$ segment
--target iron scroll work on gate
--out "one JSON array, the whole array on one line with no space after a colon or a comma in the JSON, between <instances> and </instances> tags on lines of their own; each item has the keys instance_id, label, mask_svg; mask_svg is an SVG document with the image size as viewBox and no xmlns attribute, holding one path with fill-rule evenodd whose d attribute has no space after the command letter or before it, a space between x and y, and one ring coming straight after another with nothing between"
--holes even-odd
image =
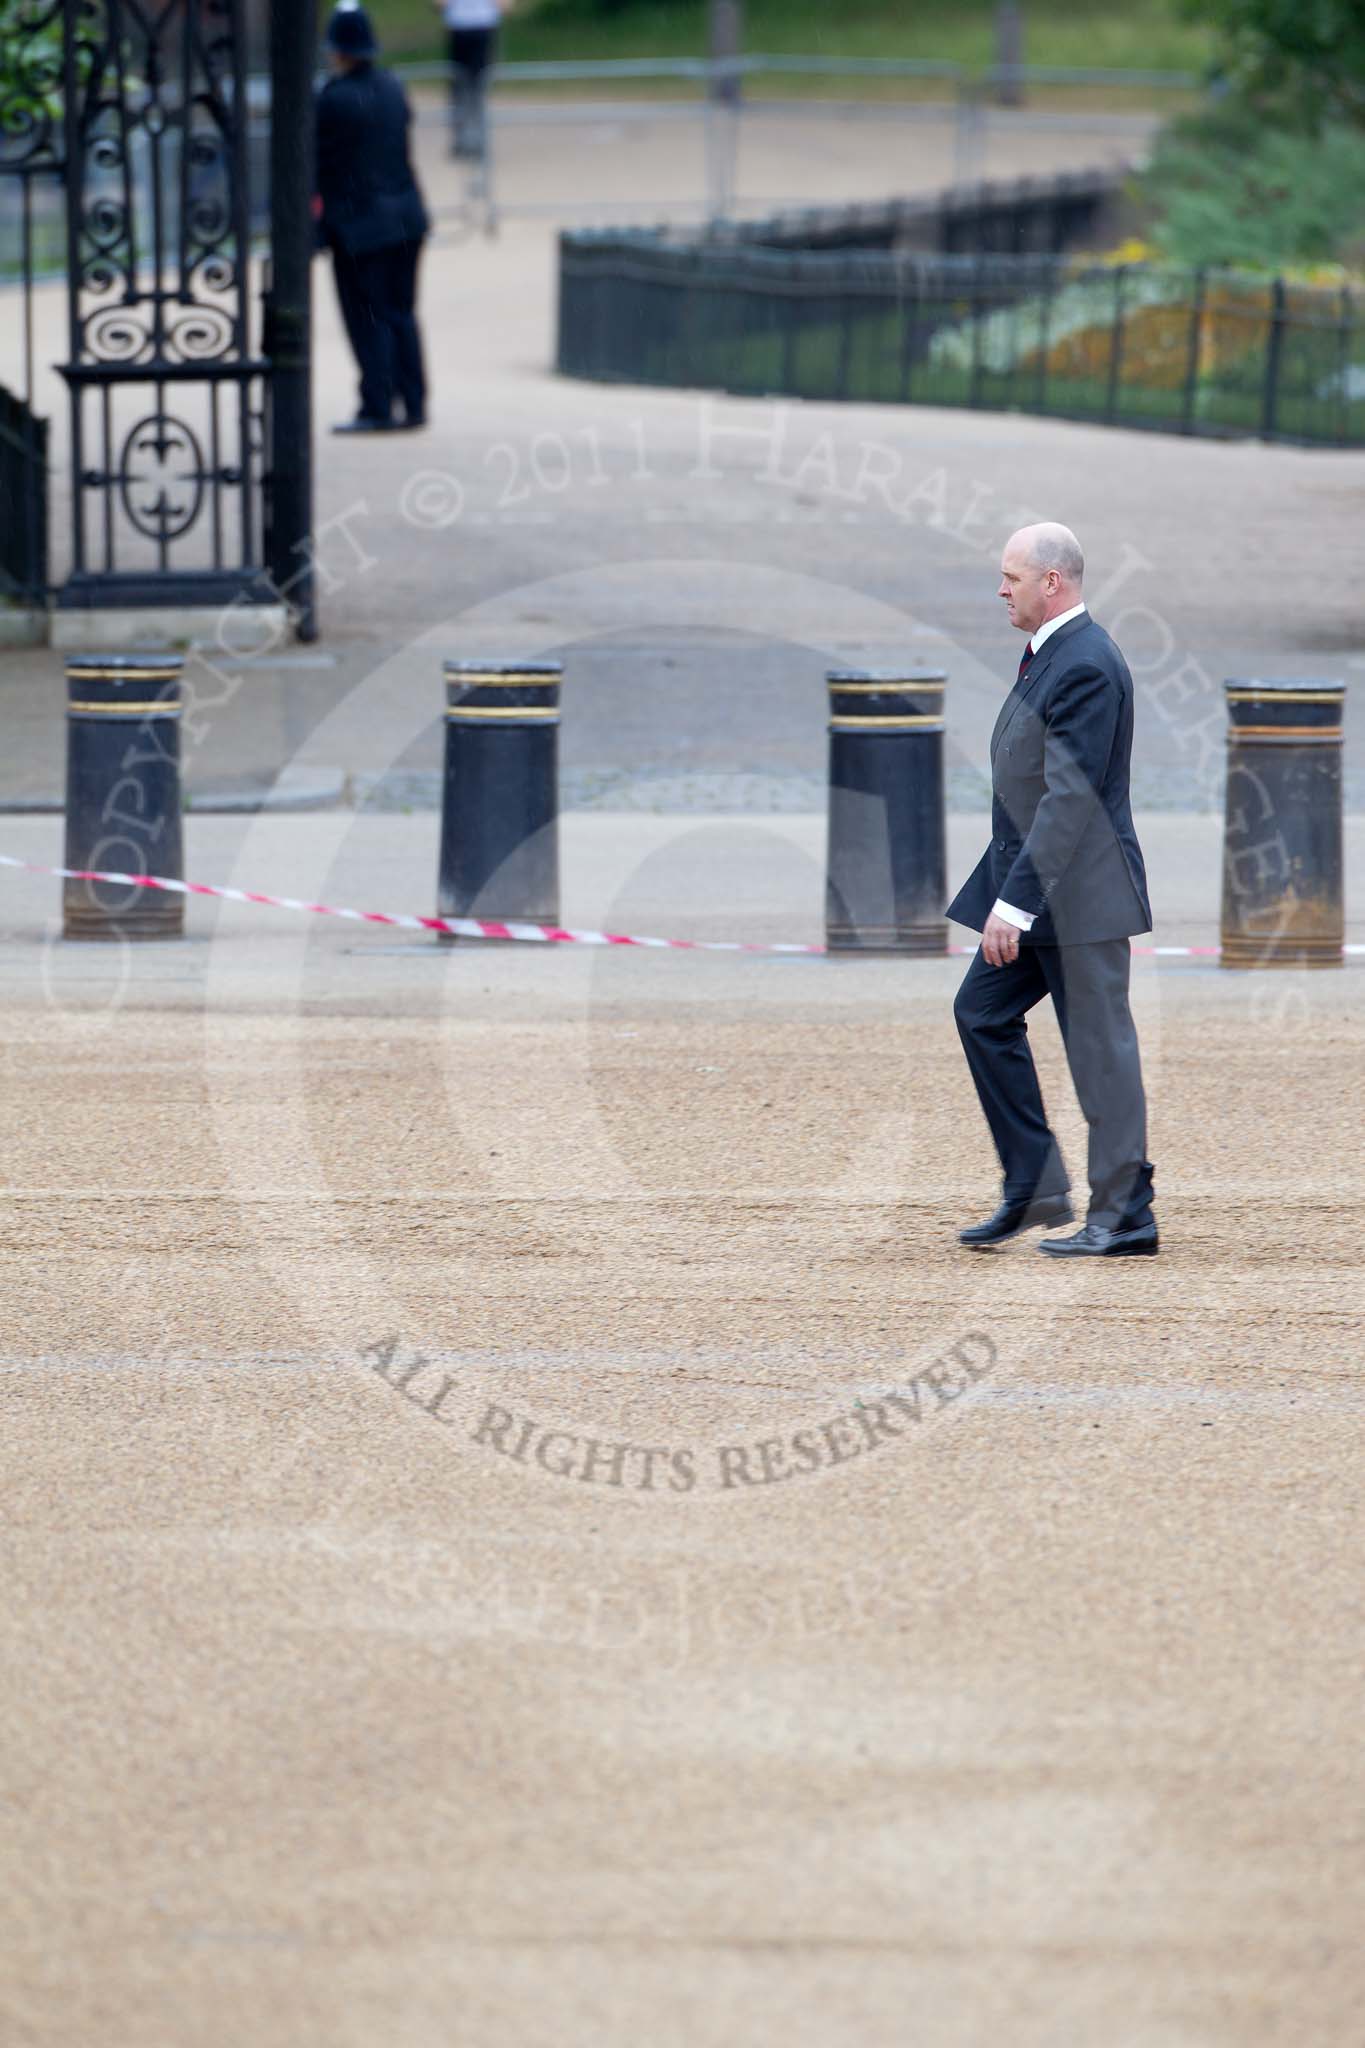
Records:
<instances>
[{"instance_id":1,"label":"iron scroll work on gate","mask_svg":"<svg viewBox=\"0 0 1365 2048\"><path fill-rule=\"evenodd\" d=\"M310 509L307 277L314 7L306 0L270 11L272 75L271 101L248 71L246 0L19 0L9 8L10 73L24 78L32 138L64 180L67 357L57 365L70 393L71 530L69 575L55 595L59 607L198 607L280 601L280 552L308 532L299 510ZM273 189L282 163L287 173L265 209L263 137L272 103L269 164ZM281 381L291 382L286 409L292 445L282 448L276 409ZM285 39L296 47L285 67L293 104L282 103L278 63ZM275 302L283 267L295 301L282 320ZM270 265L252 262L269 224Z\"/></svg>"}]
</instances>

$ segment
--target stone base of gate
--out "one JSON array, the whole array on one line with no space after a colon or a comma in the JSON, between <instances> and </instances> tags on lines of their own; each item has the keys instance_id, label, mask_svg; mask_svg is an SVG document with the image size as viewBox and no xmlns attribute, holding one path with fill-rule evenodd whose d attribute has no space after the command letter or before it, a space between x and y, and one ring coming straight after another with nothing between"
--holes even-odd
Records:
<instances>
[{"instance_id":1,"label":"stone base of gate","mask_svg":"<svg viewBox=\"0 0 1365 2048\"><path fill-rule=\"evenodd\" d=\"M0 605L0 650L34 648L48 643L50 615L46 609L39 607L15 607Z\"/></svg>"},{"instance_id":2,"label":"stone base of gate","mask_svg":"<svg viewBox=\"0 0 1365 2048\"><path fill-rule=\"evenodd\" d=\"M235 603L229 607L151 607L57 608L50 615L50 645L55 649L76 653L138 649L163 649L199 646L233 658L262 657L293 641L290 609L282 604L243 605Z\"/></svg>"}]
</instances>

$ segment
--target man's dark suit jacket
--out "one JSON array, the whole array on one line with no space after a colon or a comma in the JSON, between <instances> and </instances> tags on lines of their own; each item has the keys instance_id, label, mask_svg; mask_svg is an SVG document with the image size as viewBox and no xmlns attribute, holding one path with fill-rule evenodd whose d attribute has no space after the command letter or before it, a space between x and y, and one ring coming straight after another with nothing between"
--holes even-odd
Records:
<instances>
[{"instance_id":1,"label":"man's dark suit jacket","mask_svg":"<svg viewBox=\"0 0 1365 2048\"><path fill-rule=\"evenodd\" d=\"M321 227L325 239L351 256L362 256L405 243L418 244L428 232L429 222L411 166L407 144L411 113L401 84L387 71L366 63L327 82L317 99L317 188L321 202Z\"/></svg>"},{"instance_id":2,"label":"man's dark suit jacket","mask_svg":"<svg viewBox=\"0 0 1365 2048\"><path fill-rule=\"evenodd\" d=\"M1036 918L1021 944L1077 944L1128 937L1152 928L1144 864L1134 827L1129 792L1134 706L1131 672L1111 638L1086 612L1050 635L1006 700L992 735L992 843L947 912L957 922L981 931L997 897Z\"/></svg>"}]
</instances>

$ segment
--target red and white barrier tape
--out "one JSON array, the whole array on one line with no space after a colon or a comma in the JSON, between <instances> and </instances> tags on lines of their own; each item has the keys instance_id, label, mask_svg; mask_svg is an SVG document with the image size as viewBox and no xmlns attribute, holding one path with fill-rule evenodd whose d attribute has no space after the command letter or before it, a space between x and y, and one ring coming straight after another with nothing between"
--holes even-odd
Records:
<instances>
[{"instance_id":1,"label":"red and white barrier tape","mask_svg":"<svg viewBox=\"0 0 1365 2048\"><path fill-rule=\"evenodd\" d=\"M181 893L374 924L401 929L445 933L455 937L497 939L527 942L803 955L823 954L824 946L794 942L766 943L648 937L520 922L504 922L464 917L439 917L361 910L217 885L144 875L137 876L109 871L88 871L49 866L0 855L0 865L46 876Z\"/></svg>"},{"instance_id":2,"label":"red and white barrier tape","mask_svg":"<svg viewBox=\"0 0 1365 2048\"><path fill-rule=\"evenodd\" d=\"M206 883L109 871L72 870L0 855L0 866L50 877L160 890L418 931L443 932L455 937L545 943L816 956L828 951L823 945L797 942L754 942L661 938L519 922L502 922L462 917L450 918L361 910ZM1152 957L1219 957L1219 946L1134 946L1134 955ZM1346 954L1365 954L1365 945L1346 945ZM964 955L975 951L974 946L949 949Z\"/></svg>"}]
</instances>

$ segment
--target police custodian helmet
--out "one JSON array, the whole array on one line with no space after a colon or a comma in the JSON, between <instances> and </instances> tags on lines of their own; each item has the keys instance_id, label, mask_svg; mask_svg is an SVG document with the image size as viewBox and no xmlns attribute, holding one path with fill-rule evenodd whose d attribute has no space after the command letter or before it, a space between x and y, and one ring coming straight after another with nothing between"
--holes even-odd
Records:
<instances>
[{"instance_id":1,"label":"police custodian helmet","mask_svg":"<svg viewBox=\"0 0 1365 2048\"><path fill-rule=\"evenodd\" d=\"M331 18L326 33L326 44L340 55L356 58L372 57L377 49L377 41L369 18L359 0L340 0Z\"/></svg>"}]
</instances>

